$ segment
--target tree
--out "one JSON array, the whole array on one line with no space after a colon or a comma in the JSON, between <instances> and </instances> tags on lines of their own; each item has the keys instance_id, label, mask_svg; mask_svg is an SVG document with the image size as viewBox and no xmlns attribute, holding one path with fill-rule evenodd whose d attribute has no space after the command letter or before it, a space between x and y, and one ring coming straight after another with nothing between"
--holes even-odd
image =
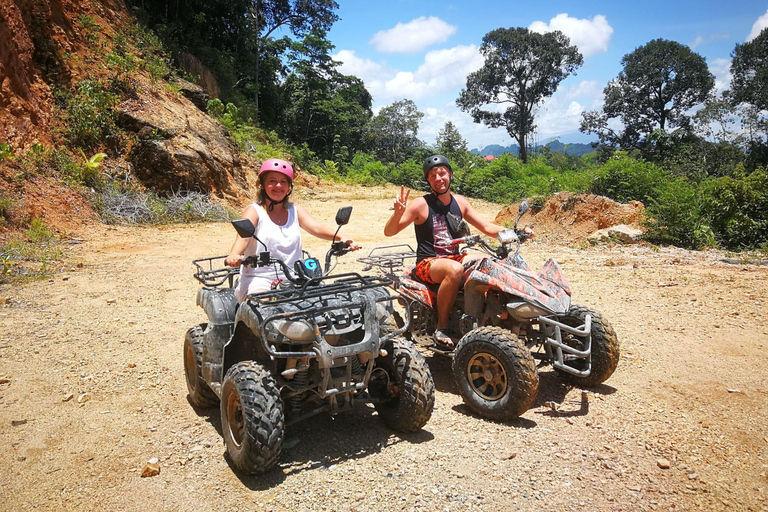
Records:
<instances>
[{"instance_id":1,"label":"tree","mask_svg":"<svg viewBox=\"0 0 768 512\"><path fill-rule=\"evenodd\" d=\"M647 158L663 158L665 147L673 138L667 129L676 128L688 130L690 126L689 110L706 101L714 85L714 77L709 71L705 59L686 46L670 40L655 39L624 56L621 62L624 68L615 79L608 84L604 90L605 103L602 112L587 112L583 114L580 131L597 134L602 144L629 150L639 148ZM624 127L614 130L609 126L610 119L619 119ZM677 139L685 136L681 133Z\"/></svg>"},{"instance_id":2,"label":"tree","mask_svg":"<svg viewBox=\"0 0 768 512\"><path fill-rule=\"evenodd\" d=\"M339 63L332 60L329 53L333 47L322 32L313 31L301 41L293 44L291 67L295 70L286 79L284 88L289 99L285 108L280 133L295 142L304 143L323 160L347 159L349 155L362 148L362 131L372 117L371 107L372 99L360 78L340 74L336 69Z\"/></svg>"},{"instance_id":3,"label":"tree","mask_svg":"<svg viewBox=\"0 0 768 512\"><path fill-rule=\"evenodd\" d=\"M422 144L417 137L419 124L424 114L418 110L413 100L404 99L382 108L369 124L366 133L369 146L381 161L399 164L411 157Z\"/></svg>"},{"instance_id":4,"label":"tree","mask_svg":"<svg viewBox=\"0 0 768 512\"><path fill-rule=\"evenodd\" d=\"M763 29L761 33L751 41L741 44L737 44L732 54L731 72L732 76L731 87L733 99L736 103L747 103L756 107L760 110L768 110L768 29Z\"/></svg>"},{"instance_id":5,"label":"tree","mask_svg":"<svg viewBox=\"0 0 768 512\"><path fill-rule=\"evenodd\" d=\"M459 107L470 114L475 122L485 124L491 127L505 127L510 136L518 142L522 161L527 162L527 137L534 129L534 109L540 102L554 93L560 82L574 72L584 61L576 46L571 46L568 37L558 31L541 34L522 28L500 29L492 31L485 35L480 50L486 61L481 69L468 75L466 89L462 90L457 101ZM508 105L504 111L482 109L487 105Z\"/></svg>"},{"instance_id":6,"label":"tree","mask_svg":"<svg viewBox=\"0 0 768 512\"><path fill-rule=\"evenodd\" d=\"M757 37L748 42L741 44L737 44L732 54L731 71L732 75L731 88L730 92L733 103L741 109L741 118L743 130L746 136L749 155L748 166L765 165L768 160L768 144L766 144L766 135L768 131L768 122L764 114L768 107L768 29L763 29Z\"/></svg>"},{"instance_id":7,"label":"tree","mask_svg":"<svg viewBox=\"0 0 768 512\"><path fill-rule=\"evenodd\" d=\"M436 141L438 152L447 157L454 167L458 167L463 166L466 162L466 155L468 151L467 143L462 137L459 131L451 121L447 121L443 128L439 131Z\"/></svg>"}]
</instances>

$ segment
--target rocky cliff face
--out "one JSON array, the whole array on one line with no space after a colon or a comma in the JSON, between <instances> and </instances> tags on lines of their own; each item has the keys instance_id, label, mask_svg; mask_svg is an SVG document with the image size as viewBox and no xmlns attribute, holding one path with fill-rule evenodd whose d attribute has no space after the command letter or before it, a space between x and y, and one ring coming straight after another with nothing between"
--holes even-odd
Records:
<instances>
[{"instance_id":1,"label":"rocky cliff face","mask_svg":"<svg viewBox=\"0 0 768 512\"><path fill-rule=\"evenodd\" d=\"M98 36L105 55L111 51L111 40L115 33L126 28L131 21L130 14L121 0L96 0L89 2L70 0L1 0L0 5L0 142L9 143L18 153L27 150L36 142L50 148L59 143L54 134L58 121L54 112L53 87L71 91L84 78L109 79L109 67L89 57L93 44L88 41L78 17L87 16L99 27ZM192 84L181 84L183 95L139 75L135 95L118 105L121 128L136 134L129 139L138 141L125 147L126 154L110 154L104 165L106 169L115 168L126 169L148 187L161 192L192 190L212 193L219 197L239 203L251 195L256 173L248 171L258 164L241 155L226 129L203 111L210 93L217 90L210 84L205 90ZM25 198L36 195L16 184L10 187L10 174L0 164L0 177L5 176L5 186L0 182L3 194L19 194L22 207Z\"/></svg>"}]
</instances>

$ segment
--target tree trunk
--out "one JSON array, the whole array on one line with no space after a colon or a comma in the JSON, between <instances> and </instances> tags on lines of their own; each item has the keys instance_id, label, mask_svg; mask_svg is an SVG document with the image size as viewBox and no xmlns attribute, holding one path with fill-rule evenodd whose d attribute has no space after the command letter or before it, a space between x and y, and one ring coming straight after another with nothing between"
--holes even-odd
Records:
<instances>
[{"instance_id":1,"label":"tree trunk","mask_svg":"<svg viewBox=\"0 0 768 512\"><path fill-rule=\"evenodd\" d=\"M523 163L528 163L527 140L526 134L521 134L518 140L520 145L519 156Z\"/></svg>"}]
</instances>

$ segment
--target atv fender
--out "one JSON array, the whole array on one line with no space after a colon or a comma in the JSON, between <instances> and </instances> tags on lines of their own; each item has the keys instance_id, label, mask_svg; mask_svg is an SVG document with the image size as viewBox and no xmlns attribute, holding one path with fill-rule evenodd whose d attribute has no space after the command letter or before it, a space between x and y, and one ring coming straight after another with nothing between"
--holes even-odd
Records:
<instances>
[{"instance_id":1,"label":"atv fender","mask_svg":"<svg viewBox=\"0 0 768 512\"><path fill-rule=\"evenodd\" d=\"M209 319L206 329L203 334L203 348L201 373L205 382L221 382L223 375L222 369L223 347L231 337L233 333L235 316L238 304L232 288L202 288L198 290L196 302L205 312Z\"/></svg>"},{"instance_id":2,"label":"atv fender","mask_svg":"<svg viewBox=\"0 0 768 512\"><path fill-rule=\"evenodd\" d=\"M469 279L464 286L464 313L472 317L475 321L479 321L482 317L484 304L485 304L485 293L488 289L488 285L480 281L473 279Z\"/></svg>"}]
</instances>

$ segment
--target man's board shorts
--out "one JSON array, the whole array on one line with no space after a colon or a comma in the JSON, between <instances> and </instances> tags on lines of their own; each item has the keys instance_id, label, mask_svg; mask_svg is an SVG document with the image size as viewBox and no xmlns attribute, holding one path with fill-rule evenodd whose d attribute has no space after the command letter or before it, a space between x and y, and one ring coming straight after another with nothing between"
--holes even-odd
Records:
<instances>
[{"instance_id":1,"label":"man's board shorts","mask_svg":"<svg viewBox=\"0 0 768 512\"><path fill-rule=\"evenodd\" d=\"M453 254L453 255L429 257L423 259L416 264L413 273L415 277L423 282L430 284L439 284L432 280L430 272L431 265L435 260L442 259L450 259L461 263L467 254Z\"/></svg>"}]
</instances>

